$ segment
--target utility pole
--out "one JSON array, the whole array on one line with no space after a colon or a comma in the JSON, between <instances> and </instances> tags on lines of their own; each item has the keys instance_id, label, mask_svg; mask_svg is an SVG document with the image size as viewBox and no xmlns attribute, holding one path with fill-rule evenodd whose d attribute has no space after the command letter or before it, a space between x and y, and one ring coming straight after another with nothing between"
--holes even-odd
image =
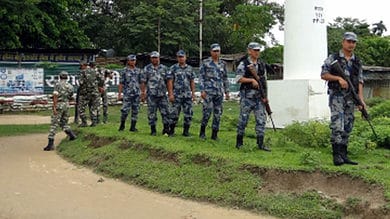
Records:
<instances>
[{"instance_id":1,"label":"utility pole","mask_svg":"<svg viewBox=\"0 0 390 219\"><path fill-rule=\"evenodd\" d=\"M202 31L203 15L203 0L200 0L200 4L199 15L200 19L199 17L199 65L201 64L202 60Z\"/></svg>"}]
</instances>

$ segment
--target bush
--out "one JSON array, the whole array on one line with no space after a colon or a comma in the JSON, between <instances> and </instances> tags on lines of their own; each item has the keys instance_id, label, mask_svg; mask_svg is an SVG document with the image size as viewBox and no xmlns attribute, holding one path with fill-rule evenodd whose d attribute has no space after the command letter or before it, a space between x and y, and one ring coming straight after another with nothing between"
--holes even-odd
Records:
<instances>
[{"instance_id":1,"label":"bush","mask_svg":"<svg viewBox=\"0 0 390 219\"><path fill-rule=\"evenodd\" d=\"M370 114L371 118L382 117L389 117L390 119L390 100L386 100L388 101L385 101L376 105L370 109Z\"/></svg>"},{"instance_id":2,"label":"bush","mask_svg":"<svg viewBox=\"0 0 390 219\"><path fill-rule=\"evenodd\" d=\"M387 99L380 97L374 97L372 98L366 99L365 102L367 106L372 107L373 107L385 101Z\"/></svg>"},{"instance_id":3,"label":"bush","mask_svg":"<svg viewBox=\"0 0 390 219\"><path fill-rule=\"evenodd\" d=\"M295 143L301 146L314 148L319 147L328 147L330 140L330 130L327 122L321 121L310 121L306 122L296 122L288 126L283 130L283 134Z\"/></svg>"}]
</instances>

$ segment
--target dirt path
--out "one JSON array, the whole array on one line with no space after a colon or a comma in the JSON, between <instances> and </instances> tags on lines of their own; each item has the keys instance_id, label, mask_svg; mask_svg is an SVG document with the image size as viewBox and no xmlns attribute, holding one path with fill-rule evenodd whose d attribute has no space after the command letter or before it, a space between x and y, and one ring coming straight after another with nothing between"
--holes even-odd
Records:
<instances>
[{"instance_id":1,"label":"dirt path","mask_svg":"<svg viewBox=\"0 0 390 219\"><path fill-rule=\"evenodd\" d=\"M206 203L200 203L167 196L162 194L154 193L135 186L129 185L113 179L105 179L101 182L102 177L85 168L79 168L59 157L55 152L45 152L41 149L47 142L47 134L35 134L31 135L0 138L0 218L4 219L47 218L80 218L85 219L94 218L176 218L180 219L209 218L241 218L273 218L268 216L261 216L244 211L217 207ZM7 116L11 124L17 124L19 120L26 123L27 119L19 116ZM30 119L35 122L39 122L42 118L47 123L48 117ZM59 139L64 137L63 132L56 137L56 146L59 142ZM0 124L7 124L4 116L0 116Z\"/></svg>"}]
</instances>

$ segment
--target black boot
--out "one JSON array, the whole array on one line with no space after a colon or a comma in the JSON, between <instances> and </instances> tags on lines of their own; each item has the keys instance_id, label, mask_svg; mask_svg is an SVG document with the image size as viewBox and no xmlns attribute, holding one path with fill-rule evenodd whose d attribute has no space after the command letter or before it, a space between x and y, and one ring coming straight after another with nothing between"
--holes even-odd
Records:
<instances>
[{"instance_id":1,"label":"black boot","mask_svg":"<svg viewBox=\"0 0 390 219\"><path fill-rule=\"evenodd\" d=\"M348 153L347 149L347 145L339 145L342 159L343 159L345 164L356 165L358 165L358 163L350 160L347 155Z\"/></svg>"},{"instance_id":2,"label":"black boot","mask_svg":"<svg viewBox=\"0 0 390 219\"><path fill-rule=\"evenodd\" d=\"M70 141L72 141L76 139L77 137L72 130L68 129L70 130L66 130L65 132L68 136Z\"/></svg>"},{"instance_id":3,"label":"black boot","mask_svg":"<svg viewBox=\"0 0 390 219\"><path fill-rule=\"evenodd\" d=\"M94 127L97 126L98 122L97 119L92 120L92 123L90 125L90 127Z\"/></svg>"},{"instance_id":4,"label":"black boot","mask_svg":"<svg viewBox=\"0 0 390 219\"><path fill-rule=\"evenodd\" d=\"M258 149L270 152L271 151L268 147L264 146L264 136L257 136L257 139Z\"/></svg>"},{"instance_id":5,"label":"black boot","mask_svg":"<svg viewBox=\"0 0 390 219\"><path fill-rule=\"evenodd\" d=\"M173 137L175 133L175 128L176 124L174 123L170 125L169 130L170 131L169 134L170 137Z\"/></svg>"},{"instance_id":6,"label":"black boot","mask_svg":"<svg viewBox=\"0 0 390 219\"><path fill-rule=\"evenodd\" d=\"M169 135L170 133L169 124L163 124L163 126L162 135L166 134Z\"/></svg>"},{"instance_id":7,"label":"black boot","mask_svg":"<svg viewBox=\"0 0 390 219\"><path fill-rule=\"evenodd\" d=\"M77 127L87 127L87 123L85 119L84 121L82 118L81 124Z\"/></svg>"},{"instance_id":8,"label":"black boot","mask_svg":"<svg viewBox=\"0 0 390 219\"><path fill-rule=\"evenodd\" d=\"M49 151L54 150L54 139L50 139L49 137L48 141L48 145L44 148L42 149L45 151Z\"/></svg>"},{"instance_id":9,"label":"black boot","mask_svg":"<svg viewBox=\"0 0 390 219\"><path fill-rule=\"evenodd\" d=\"M120 126L118 130L119 131L123 131L125 128L125 120L121 120Z\"/></svg>"},{"instance_id":10,"label":"black boot","mask_svg":"<svg viewBox=\"0 0 390 219\"><path fill-rule=\"evenodd\" d=\"M216 140L218 140L218 130L214 129L213 128L212 133L211 139Z\"/></svg>"},{"instance_id":11,"label":"black boot","mask_svg":"<svg viewBox=\"0 0 390 219\"><path fill-rule=\"evenodd\" d=\"M103 123L106 124L108 120L108 115L103 115Z\"/></svg>"},{"instance_id":12,"label":"black boot","mask_svg":"<svg viewBox=\"0 0 390 219\"><path fill-rule=\"evenodd\" d=\"M188 137L189 135L189 131L190 125L184 124L183 131L183 135L182 133L183 136Z\"/></svg>"},{"instance_id":13,"label":"black boot","mask_svg":"<svg viewBox=\"0 0 390 219\"><path fill-rule=\"evenodd\" d=\"M152 136L156 136L156 127L157 126L153 125L151 127L151 134Z\"/></svg>"},{"instance_id":14,"label":"black boot","mask_svg":"<svg viewBox=\"0 0 390 219\"><path fill-rule=\"evenodd\" d=\"M136 128L136 123L138 122L134 121L131 121L131 126L129 130L129 131L133 132L137 132L138 130Z\"/></svg>"},{"instance_id":15,"label":"black boot","mask_svg":"<svg viewBox=\"0 0 390 219\"><path fill-rule=\"evenodd\" d=\"M242 147L243 143L243 135L239 135L239 133L236 137L236 148L239 149Z\"/></svg>"},{"instance_id":16,"label":"black boot","mask_svg":"<svg viewBox=\"0 0 390 219\"><path fill-rule=\"evenodd\" d=\"M206 138L205 133L205 128L207 127L202 125L200 129L200 133L199 136L201 139L205 139Z\"/></svg>"},{"instance_id":17,"label":"black boot","mask_svg":"<svg viewBox=\"0 0 390 219\"><path fill-rule=\"evenodd\" d=\"M339 166L344 164L344 161L341 155L341 149L339 144L332 144L333 156L333 162L335 166Z\"/></svg>"}]
</instances>

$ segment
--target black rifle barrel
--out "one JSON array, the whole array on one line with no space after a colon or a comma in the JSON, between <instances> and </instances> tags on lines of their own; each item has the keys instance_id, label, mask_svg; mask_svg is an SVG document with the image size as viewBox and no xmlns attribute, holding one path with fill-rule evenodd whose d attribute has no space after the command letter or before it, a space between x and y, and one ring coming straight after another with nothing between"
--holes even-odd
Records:
<instances>
[{"instance_id":1,"label":"black rifle barrel","mask_svg":"<svg viewBox=\"0 0 390 219\"><path fill-rule=\"evenodd\" d=\"M376 139L378 139L378 137L372 124L368 113L362 101L359 97L354 86L353 85L350 79L350 77L346 76L338 61L339 60L334 60L331 64L332 72L336 75L341 77L345 80L347 81L350 90L351 90L354 102L359 106L361 106L361 108L359 109L362 115L366 120L369 124Z\"/></svg>"}]
</instances>

